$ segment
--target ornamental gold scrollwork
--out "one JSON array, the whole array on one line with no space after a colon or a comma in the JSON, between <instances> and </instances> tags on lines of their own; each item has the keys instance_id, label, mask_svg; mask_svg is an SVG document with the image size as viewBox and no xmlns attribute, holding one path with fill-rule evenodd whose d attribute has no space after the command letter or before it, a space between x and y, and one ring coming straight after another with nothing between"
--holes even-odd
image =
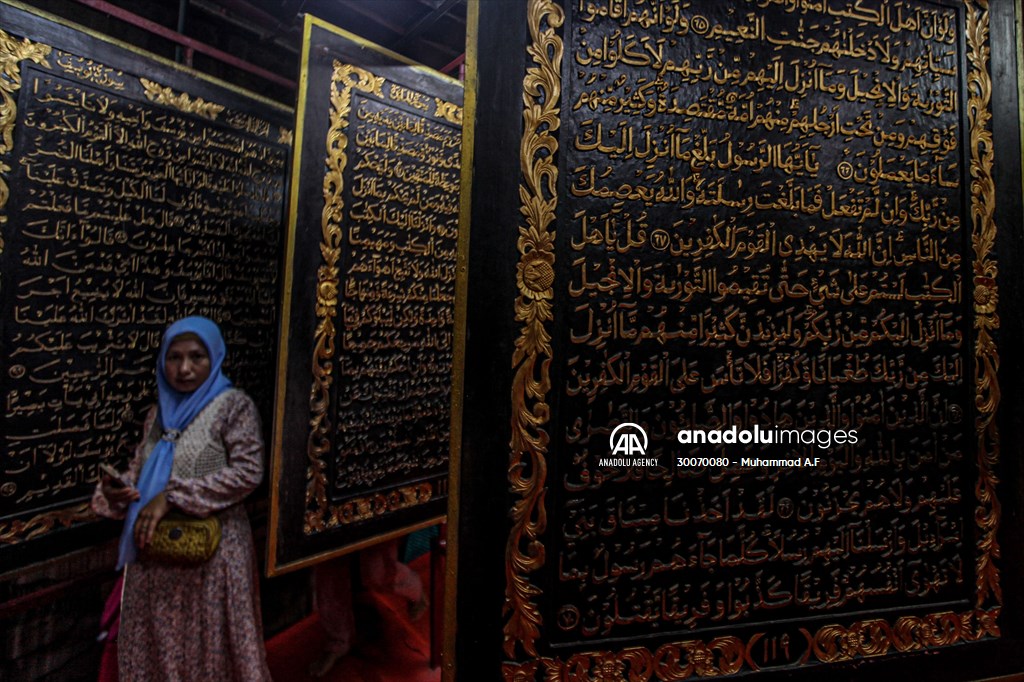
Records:
<instances>
[{"instance_id":1,"label":"ornamental gold scrollwork","mask_svg":"<svg viewBox=\"0 0 1024 682\"><path fill-rule=\"evenodd\" d=\"M1001 636L997 625L998 609L988 611L979 610L962 613L944 612L918 616L906 616L898 618L893 625L882 619L874 619L855 623L848 627L837 625L826 625L812 634L804 628L800 630L806 638L809 650L805 660L812 654L817 661L828 663L884 655L892 650L900 653L975 641L987 636Z\"/></svg>"},{"instance_id":2,"label":"ornamental gold scrollwork","mask_svg":"<svg viewBox=\"0 0 1024 682\"><path fill-rule=\"evenodd\" d=\"M454 103L445 101L435 97L435 109L434 116L441 118L457 125L462 125L462 108Z\"/></svg>"},{"instance_id":3,"label":"ornamental gold scrollwork","mask_svg":"<svg viewBox=\"0 0 1024 682\"><path fill-rule=\"evenodd\" d=\"M567 680L583 682L644 682L650 680L676 681L696 677L722 676L737 673L749 660L749 644L733 636L722 636L709 641L687 640L663 645L653 652L643 647L629 647L617 652L604 651L573 654L566 661L546 657L523 663L507 663L502 666L504 679L519 682L537 682L541 680Z\"/></svg>"},{"instance_id":4,"label":"ornamental gold scrollwork","mask_svg":"<svg viewBox=\"0 0 1024 682\"><path fill-rule=\"evenodd\" d=\"M1001 606L1002 598L998 569L994 561L1000 553L997 535L1001 514L1001 506L996 493L998 479L995 473L1000 454L996 415L1001 395L998 379L999 359L994 333L1000 327L997 313L998 293L996 281L998 271L993 253L996 235L995 212L995 190L992 172L994 151L992 133L990 129L992 84L989 72L989 0L977 0L978 12L967 0L967 56L970 67L967 74L971 196L971 245L974 252L974 326L977 332L974 351L977 369L975 379L978 481L975 488L977 501L975 519L980 532L977 546L979 551L976 563L976 608L983 608L990 599Z\"/></svg>"},{"instance_id":5,"label":"ornamental gold scrollwork","mask_svg":"<svg viewBox=\"0 0 1024 682\"><path fill-rule=\"evenodd\" d=\"M572 654L566 660L544 657L522 662L506 662L503 666L503 679L518 682L540 682L544 680L567 680L583 682L674 682L691 678L712 677L735 674L745 669L760 670L751 653L766 634L758 633L744 641L734 636L720 636L707 641L692 639L662 645L652 652L644 647L630 647L618 652L601 651ZM987 636L998 636L998 609L990 611L943 612L919 616L900 616L893 625L883 619L860 621L847 626L835 624L826 625L813 632L801 627L800 632L805 640L806 652L798 663L802 665L809 662L830 663L882 656L891 652L904 653L921 649L975 641Z\"/></svg>"},{"instance_id":6,"label":"ornamental gold scrollwork","mask_svg":"<svg viewBox=\"0 0 1024 682\"><path fill-rule=\"evenodd\" d=\"M314 339L310 401L310 430L307 442L308 466L304 530L306 534L318 533L339 523L337 514L329 514L329 503L326 491L326 461L331 450L330 389L333 382L333 364L336 331L334 323L337 311L340 282L338 269L343 239L341 224L344 206L343 191L344 187L343 174L347 164L348 125L353 89L381 96L384 80L363 69L334 61L331 84L329 122L326 141L325 171L323 181L324 208L321 213L321 263L317 271L316 300L315 311L317 322Z\"/></svg>"},{"instance_id":7,"label":"ornamental gold scrollwork","mask_svg":"<svg viewBox=\"0 0 1024 682\"><path fill-rule=\"evenodd\" d=\"M382 492L370 496L346 500L341 504L331 509L331 519L328 525L333 526L347 525L383 516L399 510L419 505L429 501L433 498L433 486L427 482Z\"/></svg>"},{"instance_id":8,"label":"ornamental gold scrollwork","mask_svg":"<svg viewBox=\"0 0 1024 682\"><path fill-rule=\"evenodd\" d=\"M15 96L22 84L20 61L29 60L47 68L51 68L46 58L53 51L50 46L40 43L34 43L26 39L18 40L0 29L0 158L9 153L13 147L17 110ZM8 221L4 211L10 196L10 190L5 177L12 168L0 160L0 227ZM0 255L4 249L3 235L0 233Z\"/></svg>"},{"instance_id":9,"label":"ornamental gold scrollwork","mask_svg":"<svg viewBox=\"0 0 1024 682\"><path fill-rule=\"evenodd\" d=\"M143 86L146 97L151 101L157 104L165 105L183 112L195 114L211 120L216 120L225 107L215 103L209 102L197 97L193 99L186 93L176 93L170 88L162 86L145 78L138 79Z\"/></svg>"},{"instance_id":10,"label":"ornamental gold scrollwork","mask_svg":"<svg viewBox=\"0 0 1024 682\"><path fill-rule=\"evenodd\" d=\"M87 502L64 509L39 515L27 520L17 520L0 523L0 545L15 544L45 535L57 528L67 528L76 524L96 520L96 516Z\"/></svg>"},{"instance_id":11,"label":"ornamental gold scrollwork","mask_svg":"<svg viewBox=\"0 0 1024 682\"><path fill-rule=\"evenodd\" d=\"M559 127L563 43L556 31L564 21L563 9L550 0L532 0L527 11L531 43L527 51L534 65L527 70L524 80L523 115L524 130L520 150L522 177L520 209L526 224L519 227L517 280L518 296L515 302L515 320L523 325L512 358L513 369L511 434L508 477L515 501L512 511L513 526L506 548L506 574L504 646L506 654L513 657L517 643L530 655L537 656L535 641L539 637L542 618L533 599L541 591L529 581L529 574L545 564L545 547L539 538L547 526L544 500L549 434L545 431L550 415L548 400L550 381L552 304L554 276L554 223L557 200L556 132Z\"/></svg>"},{"instance_id":12,"label":"ornamental gold scrollwork","mask_svg":"<svg viewBox=\"0 0 1024 682\"><path fill-rule=\"evenodd\" d=\"M282 126L279 129L278 143L287 145L292 147L294 138L294 134L292 130Z\"/></svg>"}]
</instances>

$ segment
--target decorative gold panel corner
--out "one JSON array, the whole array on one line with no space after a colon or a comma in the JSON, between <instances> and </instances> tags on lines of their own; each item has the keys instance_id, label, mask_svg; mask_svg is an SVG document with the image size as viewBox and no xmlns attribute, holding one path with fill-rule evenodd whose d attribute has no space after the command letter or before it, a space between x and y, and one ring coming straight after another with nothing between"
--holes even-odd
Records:
<instances>
[{"instance_id":1,"label":"decorative gold panel corner","mask_svg":"<svg viewBox=\"0 0 1024 682\"><path fill-rule=\"evenodd\" d=\"M0 28L0 157L9 153L13 147L13 138L17 115L15 95L22 86L20 62L27 59L50 69L47 59L53 49L49 46L41 43L34 43L26 39L19 41ZM0 226L6 223L7 217L4 211L11 192L5 176L12 168L0 161ZM0 233L0 255L4 249L3 235Z\"/></svg>"},{"instance_id":2,"label":"decorative gold panel corner","mask_svg":"<svg viewBox=\"0 0 1024 682\"><path fill-rule=\"evenodd\" d=\"M434 116L441 118L457 125L462 125L462 107L458 106L457 104L445 101L439 98L435 97L435 109Z\"/></svg>"},{"instance_id":3,"label":"decorative gold panel corner","mask_svg":"<svg viewBox=\"0 0 1024 682\"><path fill-rule=\"evenodd\" d=\"M139 78L146 96L151 102L171 107L183 112L199 115L211 120L216 120L225 107L216 103L208 102L198 97L194 99L186 93L176 93L170 88L162 86L145 78Z\"/></svg>"}]
</instances>

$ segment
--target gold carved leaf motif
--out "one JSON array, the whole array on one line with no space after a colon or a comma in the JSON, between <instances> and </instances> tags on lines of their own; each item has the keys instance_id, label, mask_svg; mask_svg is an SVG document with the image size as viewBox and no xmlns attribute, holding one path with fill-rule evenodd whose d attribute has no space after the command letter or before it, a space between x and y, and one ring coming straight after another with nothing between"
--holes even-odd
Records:
<instances>
[{"instance_id":1,"label":"gold carved leaf motif","mask_svg":"<svg viewBox=\"0 0 1024 682\"><path fill-rule=\"evenodd\" d=\"M998 378L999 358L994 335L1000 324L997 312L998 292L996 284L997 270L994 255L996 233L995 214L995 190L992 172L994 149L991 127L991 105L992 85L989 70L989 15L988 0L979 0L977 10L972 2L965 0L967 20L967 54L969 66L967 74L970 166L971 222L971 244L974 254L974 308L977 337L974 351L977 368L975 379L978 481L976 487L977 507L974 515L979 531L976 567L976 607L981 610L991 600L1001 606L1002 596L998 569L994 561L1000 553L997 537L1002 508L996 494L998 482L996 471L1000 456L996 415L1001 395Z\"/></svg>"},{"instance_id":2,"label":"gold carved leaf motif","mask_svg":"<svg viewBox=\"0 0 1024 682\"><path fill-rule=\"evenodd\" d=\"M20 90L22 83L20 64L23 60L28 60L50 69L47 59L53 49L49 46L41 43L34 43L26 39L18 40L0 29L0 158L9 153L13 147L17 112L15 94ZM10 196L10 191L6 176L12 168L0 160L0 227L6 223L7 217L4 211ZM0 233L0 255L4 249L3 235Z\"/></svg>"},{"instance_id":3,"label":"gold carved leaf motif","mask_svg":"<svg viewBox=\"0 0 1024 682\"><path fill-rule=\"evenodd\" d=\"M145 78L140 78L146 97L152 102L170 107L186 113L195 114L214 121L226 107L215 103L207 102L201 98L192 98L186 93L176 93L170 88L162 86Z\"/></svg>"},{"instance_id":4,"label":"gold carved leaf motif","mask_svg":"<svg viewBox=\"0 0 1024 682\"><path fill-rule=\"evenodd\" d=\"M0 545L18 543L45 535L58 528L67 528L82 522L95 521L97 518L88 504L79 504L74 506L59 510L38 515L26 521L17 520L0 523Z\"/></svg>"},{"instance_id":5,"label":"gold carved leaf motif","mask_svg":"<svg viewBox=\"0 0 1024 682\"><path fill-rule=\"evenodd\" d=\"M435 109L434 116L448 121L457 125L462 125L462 108L456 104L434 97Z\"/></svg>"},{"instance_id":6,"label":"gold carved leaf motif","mask_svg":"<svg viewBox=\"0 0 1024 682\"><path fill-rule=\"evenodd\" d=\"M417 506L430 500L433 496L433 486L429 483L419 483L364 497L346 500L341 504L331 509L331 520L328 526L344 525L364 521L389 514L401 509Z\"/></svg>"},{"instance_id":7,"label":"gold carved leaf motif","mask_svg":"<svg viewBox=\"0 0 1024 682\"><path fill-rule=\"evenodd\" d=\"M515 320L522 325L512 359L513 368L511 434L508 476L510 488L515 500L512 511L512 528L506 549L506 576L504 646L506 654L514 657L517 644L529 655L537 656L535 641L539 637L542 618L534 599L541 591L530 582L529 575L545 564L545 547L539 538L546 528L544 498L547 464L550 377L552 305L555 255L554 251L557 169L557 131L560 119L562 40L556 31L565 20L561 7L549 0L532 0L527 11L531 42L527 52L533 64L524 77L523 114L524 131L520 151L522 182L520 187L521 211L526 223L519 228L517 278L518 296L515 302Z\"/></svg>"}]
</instances>

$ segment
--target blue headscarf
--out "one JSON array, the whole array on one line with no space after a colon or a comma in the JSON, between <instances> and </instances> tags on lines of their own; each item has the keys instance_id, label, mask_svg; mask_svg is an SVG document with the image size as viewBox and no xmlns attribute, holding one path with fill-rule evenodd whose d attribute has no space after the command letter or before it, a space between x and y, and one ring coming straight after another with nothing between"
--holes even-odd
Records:
<instances>
[{"instance_id":1,"label":"blue headscarf","mask_svg":"<svg viewBox=\"0 0 1024 682\"><path fill-rule=\"evenodd\" d=\"M136 559L137 549L134 540L134 526L140 511L166 487L171 474L177 438L198 414L216 397L231 387L231 382L221 372L226 353L225 344L219 329L214 322L204 317L193 316L181 319L169 326L164 334L157 362L158 401L159 405L158 423L162 426L163 434L143 465L136 487L141 497L130 504L120 539L118 569ZM183 393L172 388L165 374L165 361L168 348L177 337L187 333L196 334L206 347L211 361L211 374L200 387L190 393Z\"/></svg>"}]
</instances>

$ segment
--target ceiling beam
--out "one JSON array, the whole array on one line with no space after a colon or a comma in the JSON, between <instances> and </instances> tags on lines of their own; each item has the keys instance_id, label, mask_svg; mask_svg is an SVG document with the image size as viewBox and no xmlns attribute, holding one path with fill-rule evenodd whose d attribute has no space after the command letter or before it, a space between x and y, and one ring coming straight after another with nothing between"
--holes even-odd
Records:
<instances>
[{"instance_id":1,"label":"ceiling beam","mask_svg":"<svg viewBox=\"0 0 1024 682\"><path fill-rule=\"evenodd\" d=\"M183 46L190 50L204 54L234 67L248 72L292 90L297 89L297 83L278 74L269 71L226 52L181 34L158 23L103 0L75 0L80 4L87 6L154 34L172 42Z\"/></svg>"},{"instance_id":2,"label":"ceiling beam","mask_svg":"<svg viewBox=\"0 0 1024 682\"><path fill-rule=\"evenodd\" d=\"M287 32L292 27L284 24L275 16L268 13L244 0L216 0L215 4L229 12L233 12L240 17L260 28L271 31L275 34L279 35ZM294 14L281 16L287 16L294 20Z\"/></svg>"},{"instance_id":3,"label":"ceiling beam","mask_svg":"<svg viewBox=\"0 0 1024 682\"><path fill-rule=\"evenodd\" d=\"M421 34L433 27L437 22L451 11L451 10L463 0L444 0L438 7L423 17L415 24L407 30L388 47L393 50L404 42L415 39Z\"/></svg>"},{"instance_id":4,"label":"ceiling beam","mask_svg":"<svg viewBox=\"0 0 1024 682\"><path fill-rule=\"evenodd\" d=\"M294 54L299 54L301 40L299 31L295 27L290 28L268 15L264 15L270 21L255 20L237 8L232 11L226 9L223 2L216 0L189 0L190 5L194 8L209 15L213 21L223 22L254 35L262 41L271 42L282 49Z\"/></svg>"},{"instance_id":5,"label":"ceiling beam","mask_svg":"<svg viewBox=\"0 0 1024 682\"><path fill-rule=\"evenodd\" d=\"M337 11L345 11L353 13L369 19L381 26L392 32L400 35L404 33L404 28L388 21L381 12L376 12L371 10L367 10L363 5L358 2L351 2L338 5L335 9Z\"/></svg>"}]
</instances>

